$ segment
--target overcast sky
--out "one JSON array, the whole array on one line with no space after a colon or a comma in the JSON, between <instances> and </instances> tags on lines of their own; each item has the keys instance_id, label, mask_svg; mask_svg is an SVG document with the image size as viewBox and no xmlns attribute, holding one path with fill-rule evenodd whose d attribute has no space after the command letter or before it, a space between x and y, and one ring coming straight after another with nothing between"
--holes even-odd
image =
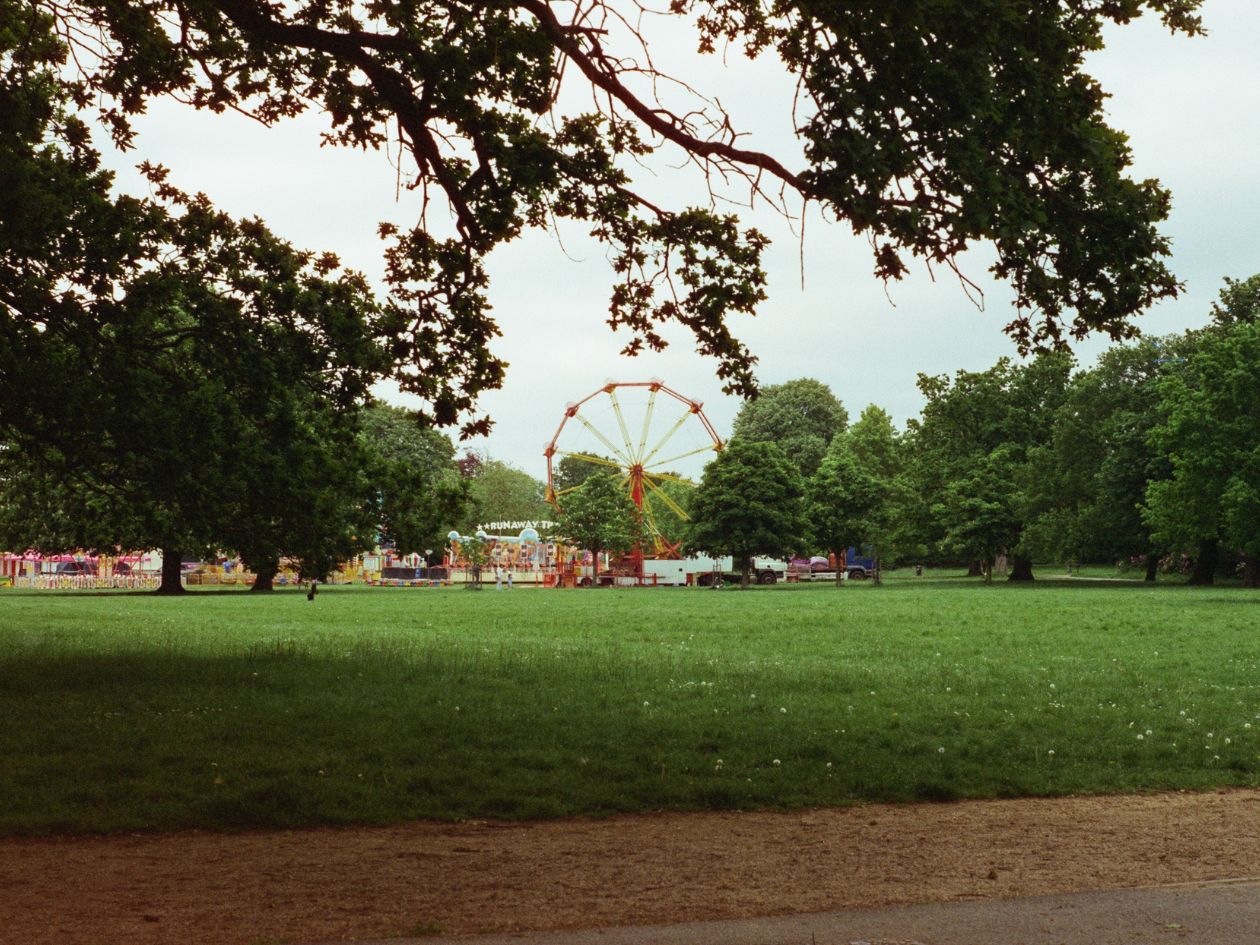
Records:
<instances>
[{"instance_id":1,"label":"overcast sky","mask_svg":"<svg viewBox=\"0 0 1260 945\"><path fill-rule=\"evenodd\" d=\"M1225 275L1242 278L1260 271L1260 63L1255 52L1260 29L1260 4L1254 0L1206 0L1203 9L1207 38L1171 37L1153 17L1108 32L1108 49L1091 57L1090 70L1110 93L1109 120L1131 136L1137 177L1157 177L1173 191L1173 212L1165 228L1173 242L1172 269L1188 286L1182 298L1162 304L1139 320L1144 332L1159 334L1201 325ZM842 224L826 224L815 212L807 221L804 247L788 223L765 209L743 214L775 241L766 258L770 296L755 319L735 319L734 329L760 359L757 375L764 385L809 375L827 383L855 417L868 402L880 405L900 424L921 409L915 374L984 369L1015 350L1000 328L1011 318L1008 289L989 280L983 247L962 263L965 272L986 288L985 310L977 311L953 276L915 269L911 278L887 287L873 277L869 246ZM490 262L493 310L503 333L495 348L510 364L505 386L481 402L497 423L490 438L471 444L541 477L546 473L541 451L566 407L611 380L659 379L699 401L721 436L727 436L740 401L721 394L713 363L697 355L684 332L672 332L668 351L626 359L617 352L628 339L605 326L610 274L605 252L575 228L556 237L534 232L497 252ZM141 189L130 165L144 157L168 165L178 186L206 192L220 208L239 216L257 215L297 246L337 252L345 263L378 279L382 268L375 224L385 219L408 225L418 213L418 196L405 191L395 200L395 173L383 155L317 147L322 120L312 115L269 130L238 116L200 115L171 102L160 102L140 123L138 149L129 156L107 156L125 189ZM661 43L680 76L715 92L740 125L754 133L742 143L780 154L798 155L787 110L792 86L772 60L695 63L678 44ZM682 205L706 200L699 178L661 164L646 186ZM1087 364L1108 342L1096 338L1078 346L1078 357Z\"/></svg>"}]
</instances>

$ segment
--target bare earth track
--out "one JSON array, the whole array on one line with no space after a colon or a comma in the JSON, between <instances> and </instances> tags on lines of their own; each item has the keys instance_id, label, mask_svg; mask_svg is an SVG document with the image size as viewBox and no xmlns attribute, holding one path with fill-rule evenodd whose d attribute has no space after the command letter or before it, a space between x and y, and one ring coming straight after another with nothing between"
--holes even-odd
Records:
<instances>
[{"instance_id":1,"label":"bare earth track","mask_svg":"<svg viewBox=\"0 0 1260 945\"><path fill-rule=\"evenodd\" d=\"M782 813L663 814L527 823L411 824L393 827L215 834L197 833L0 840L0 944L173 943L240 945L487 931L556 929L732 918L906 903L1044 894L1244 877L1260 873L1260 789L1212 793L964 802L938 805L874 806Z\"/></svg>"}]
</instances>

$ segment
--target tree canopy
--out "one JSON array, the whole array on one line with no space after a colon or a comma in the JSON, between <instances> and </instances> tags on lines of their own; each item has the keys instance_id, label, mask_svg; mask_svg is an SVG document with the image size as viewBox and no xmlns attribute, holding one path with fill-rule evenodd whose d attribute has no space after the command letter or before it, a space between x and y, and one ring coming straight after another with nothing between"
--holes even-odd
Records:
<instances>
[{"instance_id":1,"label":"tree canopy","mask_svg":"<svg viewBox=\"0 0 1260 945\"><path fill-rule=\"evenodd\" d=\"M1234 321L1202 334L1195 352L1182 363L1172 366L1160 383L1159 422L1150 433L1152 443L1170 459L1171 475L1149 483L1146 496L1146 519L1157 537L1175 549L1196 549L1206 542L1211 556L1219 543L1244 554L1249 585L1260 584L1260 465L1260 321ZM1211 582L1210 570L1199 579Z\"/></svg>"},{"instance_id":2,"label":"tree canopy","mask_svg":"<svg viewBox=\"0 0 1260 945\"><path fill-rule=\"evenodd\" d=\"M902 537L903 544L952 549L957 553L975 553L980 564L1001 549L1015 557L1012 579L1032 579L1031 549L1024 541L1024 527L1036 517L1046 494L1036 451L1052 435L1054 415L1063 401L1073 361L1066 354L1047 354L1021 365L1004 358L986 372L958 371L954 378L919 375L919 387L927 399L919 419L910 421L909 487L905 494L905 521L922 529L916 538ZM985 522L983 540L972 533L980 516Z\"/></svg>"},{"instance_id":3,"label":"tree canopy","mask_svg":"<svg viewBox=\"0 0 1260 945\"><path fill-rule=\"evenodd\" d=\"M888 486L880 477L880 470L869 468L859 458L848 436L841 435L833 440L818 469L806 484L806 516L810 530L821 548L841 555L850 547L874 540L882 529L886 510L884 506ZM837 569L836 582L840 585L843 569Z\"/></svg>"},{"instance_id":4,"label":"tree canopy","mask_svg":"<svg viewBox=\"0 0 1260 945\"><path fill-rule=\"evenodd\" d=\"M1226 277L1225 284L1212 308L1212 315L1217 324L1227 325L1239 322L1253 322L1260 321L1260 273L1243 280L1237 280Z\"/></svg>"},{"instance_id":5,"label":"tree canopy","mask_svg":"<svg viewBox=\"0 0 1260 945\"><path fill-rule=\"evenodd\" d=\"M756 399L745 402L734 420L733 436L751 442L772 442L778 445L804 476L809 477L817 469L834 437L845 430L848 420L847 411L826 384L811 378L800 378L783 384L764 387Z\"/></svg>"},{"instance_id":6,"label":"tree canopy","mask_svg":"<svg viewBox=\"0 0 1260 945\"><path fill-rule=\"evenodd\" d=\"M576 456L568 455L561 457L555 465L553 476L553 485L556 492L561 493L578 487L592 476L616 467L618 461L604 455L595 454L598 459L605 460L607 465L603 466Z\"/></svg>"},{"instance_id":7,"label":"tree canopy","mask_svg":"<svg viewBox=\"0 0 1260 945\"><path fill-rule=\"evenodd\" d=\"M735 437L706 467L690 506L692 521L688 535L688 545L695 550L715 556L730 555L742 574L742 583L746 586L749 579L751 557L759 555L785 557L807 545L807 529L803 507L805 483L796 467L776 444L744 441Z\"/></svg>"},{"instance_id":8,"label":"tree canopy","mask_svg":"<svg viewBox=\"0 0 1260 945\"><path fill-rule=\"evenodd\" d=\"M555 509L545 501L545 484L523 470L502 461L478 455L475 462L460 461L469 469L468 481L470 500L460 527L467 534L472 534L478 525L499 522L518 522L546 520L553 516Z\"/></svg>"},{"instance_id":9,"label":"tree canopy","mask_svg":"<svg viewBox=\"0 0 1260 945\"><path fill-rule=\"evenodd\" d=\"M1198 0L1059 0L916 0L879 4L674 0L654 18L630 2L411 0L303 0L282 6L249 0L59 0L1 0L0 27L9 60L40 60L81 111L95 111L119 147L137 145L132 119L162 95L211 111L239 110L269 125L312 109L328 118L327 143L378 150L398 147L410 162L406 183L420 193L420 221L409 229L381 226L390 293L380 302L389 373L424 401L428 418L483 433L488 420L474 416L476 394L501 382L505 365L490 347L497 330L488 302L485 259L524 230L575 220L608 247L613 272L608 321L628 333L627 352L664 347L667 323L686 326L732 392L752 392L754 357L727 327L728 314L754 312L764 297L763 235L713 207L723 198L765 199L780 207L814 204L870 240L878 277L899 279L913 259L948 268L976 241L995 247L994 274L1015 288L1016 312L1006 329L1024 350L1096 331L1130 336L1133 316L1178 291L1158 224L1168 216L1169 194L1155 181L1134 181L1126 138L1104 121L1104 91L1084 70L1084 56L1102 45L1103 27L1152 12L1174 31L1199 34ZM804 160L747 147L715 90L697 89L657 70L651 52L657 30L689 30L699 55L774 56L797 81L795 122ZM663 206L638 184L630 168L660 152L660 162L684 159L709 183L689 206ZM30 302L14 295L7 303L25 320Z\"/></svg>"},{"instance_id":10,"label":"tree canopy","mask_svg":"<svg viewBox=\"0 0 1260 945\"><path fill-rule=\"evenodd\" d=\"M381 539L402 555L422 552L444 546L446 534L453 525L461 520L470 501L470 483L461 477L454 461L454 446L446 435L426 426L412 411L377 402L364 411L360 423L360 444L365 453L364 472L377 514Z\"/></svg>"},{"instance_id":11,"label":"tree canopy","mask_svg":"<svg viewBox=\"0 0 1260 945\"><path fill-rule=\"evenodd\" d=\"M559 530L571 544L591 552L594 570L598 574L599 556L602 551L627 552L642 538L638 512L624 487L612 473L597 472L586 478L580 486L567 495L559 514Z\"/></svg>"},{"instance_id":12,"label":"tree canopy","mask_svg":"<svg viewBox=\"0 0 1260 945\"><path fill-rule=\"evenodd\" d=\"M1139 510L1149 481L1167 476L1167 457L1150 442L1150 431L1158 421L1159 379L1188 346L1186 340L1173 337L1115 347L1103 353L1093 367L1076 375L1069 384L1063 402L1054 415L1050 435L1031 455L1037 472L1038 510L1027 530L1034 550L1045 559L1065 559L1071 561L1123 561L1146 556L1147 578L1153 581L1162 549L1155 544Z\"/></svg>"},{"instance_id":13,"label":"tree canopy","mask_svg":"<svg viewBox=\"0 0 1260 945\"><path fill-rule=\"evenodd\" d=\"M264 590L283 555L300 559L305 573L320 576L371 537L354 434L357 411L387 360L379 341L380 312L361 276L341 271L335 259L297 250L253 220L235 220L169 184L163 169L145 166L155 196L143 200L117 196L84 127L55 71L64 53L52 32L55 20L36 9L15 29L15 6L0 5L0 379L22 395L0 404L0 434L9 471L29 487L6 501L4 540L10 547L163 548L165 590L177 591L180 557L236 550L258 574ZM34 514L39 507L59 510L47 519Z\"/></svg>"}]
</instances>

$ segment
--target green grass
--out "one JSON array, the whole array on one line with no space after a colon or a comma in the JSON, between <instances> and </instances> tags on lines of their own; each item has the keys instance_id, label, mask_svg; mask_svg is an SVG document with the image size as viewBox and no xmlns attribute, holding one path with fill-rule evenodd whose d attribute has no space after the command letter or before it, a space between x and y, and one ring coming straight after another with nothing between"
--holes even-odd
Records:
<instances>
[{"instance_id":1,"label":"green grass","mask_svg":"<svg viewBox=\"0 0 1260 945\"><path fill-rule=\"evenodd\" d=\"M0 833L22 833L387 822L411 818L534 817L633 810L768 807L1248 785L1260 784L1260 593L1087 581L1041 582L1031 587L895 575L884 587L779 587L749 591L659 590L548 591L325 589L314 604L292 591L261 598L237 592L199 593L175 600L138 595L0 591Z\"/></svg>"}]
</instances>

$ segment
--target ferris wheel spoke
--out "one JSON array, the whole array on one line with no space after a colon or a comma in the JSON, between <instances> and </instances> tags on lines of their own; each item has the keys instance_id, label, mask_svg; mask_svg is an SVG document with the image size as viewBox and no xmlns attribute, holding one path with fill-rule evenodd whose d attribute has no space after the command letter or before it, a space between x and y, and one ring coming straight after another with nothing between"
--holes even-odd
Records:
<instances>
[{"instance_id":1,"label":"ferris wheel spoke","mask_svg":"<svg viewBox=\"0 0 1260 945\"><path fill-rule=\"evenodd\" d=\"M690 407L656 444L648 454L642 458L641 463L646 467L647 464L683 426L692 415L692 411L691 412Z\"/></svg>"},{"instance_id":2,"label":"ferris wheel spoke","mask_svg":"<svg viewBox=\"0 0 1260 945\"><path fill-rule=\"evenodd\" d=\"M631 440L619 402L616 396L615 390L609 390L609 397L613 407L616 418L622 437L627 458L634 456L633 446Z\"/></svg>"},{"instance_id":3,"label":"ferris wheel spoke","mask_svg":"<svg viewBox=\"0 0 1260 945\"><path fill-rule=\"evenodd\" d=\"M648 526L648 531L655 538L661 535L660 530L656 523L654 514L649 503L645 501L643 509L644 520Z\"/></svg>"},{"instance_id":4,"label":"ferris wheel spoke","mask_svg":"<svg viewBox=\"0 0 1260 945\"><path fill-rule=\"evenodd\" d=\"M561 450L555 450L553 454L563 457L569 457L591 463L609 467L616 469L621 469L622 465L616 461L586 453Z\"/></svg>"},{"instance_id":5,"label":"ferris wheel spoke","mask_svg":"<svg viewBox=\"0 0 1260 945\"><path fill-rule=\"evenodd\" d=\"M721 443L698 402L685 398L658 381L629 384L609 382L582 400L566 405L565 416L545 451L548 461L547 499L559 506L557 499L577 488L555 489L558 471L553 465L553 456L580 462L612 474L614 480L639 510L641 552L667 558L678 557L680 544L675 535L690 518L685 509L687 495L677 491L680 486L695 488L696 484L672 464L700 454L721 450ZM578 411L589 402L599 403L606 396L610 411L588 416ZM625 400L625 388L647 388L642 399ZM668 407L669 398L678 402L657 420L655 412L657 405ZM578 439L568 441L573 449L559 448L565 437L575 435ZM574 425L565 426L574 416L586 430L580 433ZM670 409L685 408L675 421L670 418ZM663 391L668 401L659 399Z\"/></svg>"},{"instance_id":6,"label":"ferris wheel spoke","mask_svg":"<svg viewBox=\"0 0 1260 945\"><path fill-rule=\"evenodd\" d=\"M643 461L649 429L653 414L658 389L653 388L650 393L645 412L636 457L639 461Z\"/></svg>"},{"instance_id":7,"label":"ferris wheel spoke","mask_svg":"<svg viewBox=\"0 0 1260 945\"><path fill-rule=\"evenodd\" d=\"M708 444L704 446L669 458L669 459L657 461L650 466L645 465L645 469L669 465L679 460L702 453L716 450L718 448L713 444ZM653 475L659 475L654 472Z\"/></svg>"},{"instance_id":8,"label":"ferris wheel spoke","mask_svg":"<svg viewBox=\"0 0 1260 945\"><path fill-rule=\"evenodd\" d=\"M653 551L657 554L661 553L670 545L657 524L649 502L645 500L644 506L645 512L644 519L647 525L647 530L652 542Z\"/></svg>"},{"instance_id":9,"label":"ferris wheel spoke","mask_svg":"<svg viewBox=\"0 0 1260 945\"><path fill-rule=\"evenodd\" d=\"M695 489L698 484L692 480L666 472L653 472L648 474L655 479L669 481Z\"/></svg>"},{"instance_id":10,"label":"ferris wheel spoke","mask_svg":"<svg viewBox=\"0 0 1260 945\"><path fill-rule=\"evenodd\" d=\"M629 457L621 449L616 446L588 420L580 413L575 413L573 416L580 422L616 456L624 465L629 466L633 464Z\"/></svg>"},{"instance_id":11,"label":"ferris wheel spoke","mask_svg":"<svg viewBox=\"0 0 1260 945\"><path fill-rule=\"evenodd\" d=\"M649 477L645 476L644 481L647 485L650 493L661 500L666 506L684 521L690 521L690 516L662 489L656 484Z\"/></svg>"}]
</instances>

